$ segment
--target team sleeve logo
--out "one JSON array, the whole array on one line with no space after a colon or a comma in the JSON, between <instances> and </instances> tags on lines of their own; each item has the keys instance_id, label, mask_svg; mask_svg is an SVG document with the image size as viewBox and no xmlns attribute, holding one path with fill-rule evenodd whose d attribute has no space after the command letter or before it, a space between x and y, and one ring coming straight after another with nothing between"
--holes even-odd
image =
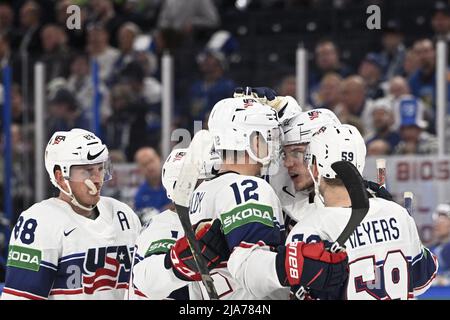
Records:
<instances>
[{"instance_id":1,"label":"team sleeve logo","mask_svg":"<svg viewBox=\"0 0 450 320\"><path fill-rule=\"evenodd\" d=\"M177 242L173 239L162 239L152 242L151 244L147 250L145 254L145 257L147 257L154 254L158 254L167 253L173 245Z\"/></svg>"},{"instance_id":2,"label":"team sleeve logo","mask_svg":"<svg viewBox=\"0 0 450 320\"><path fill-rule=\"evenodd\" d=\"M19 268L37 272L40 268L42 253L40 250L19 246L14 245L10 245L9 249L8 256L7 266Z\"/></svg>"},{"instance_id":3,"label":"team sleeve logo","mask_svg":"<svg viewBox=\"0 0 450 320\"><path fill-rule=\"evenodd\" d=\"M229 233L233 230L244 225L251 223L259 223L270 227L274 227L273 216L273 208L270 206L260 204L252 203L246 203L246 204L239 206L228 212L221 214L220 218L223 226L223 230L225 235Z\"/></svg>"}]
</instances>

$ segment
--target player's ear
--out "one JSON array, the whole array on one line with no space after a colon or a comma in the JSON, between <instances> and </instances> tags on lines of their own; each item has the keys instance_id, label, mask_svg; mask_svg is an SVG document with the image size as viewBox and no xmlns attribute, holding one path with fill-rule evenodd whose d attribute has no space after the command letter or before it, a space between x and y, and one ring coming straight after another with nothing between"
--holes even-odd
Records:
<instances>
[{"instance_id":1,"label":"player's ear","mask_svg":"<svg viewBox=\"0 0 450 320\"><path fill-rule=\"evenodd\" d=\"M58 185L63 189L67 191L67 187L65 181L63 180L65 180L60 167L58 166L56 166L54 170L55 179Z\"/></svg>"},{"instance_id":2,"label":"player's ear","mask_svg":"<svg viewBox=\"0 0 450 320\"><path fill-rule=\"evenodd\" d=\"M318 176L319 176L319 172L317 167L317 163L315 162L312 167L312 172L315 179L317 180Z\"/></svg>"}]
</instances>

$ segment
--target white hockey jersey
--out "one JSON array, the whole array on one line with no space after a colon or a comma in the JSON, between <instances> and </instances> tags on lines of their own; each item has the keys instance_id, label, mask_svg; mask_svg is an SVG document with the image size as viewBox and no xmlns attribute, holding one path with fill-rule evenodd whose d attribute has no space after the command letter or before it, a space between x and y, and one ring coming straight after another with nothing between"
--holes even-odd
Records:
<instances>
[{"instance_id":1,"label":"white hockey jersey","mask_svg":"<svg viewBox=\"0 0 450 320\"><path fill-rule=\"evenodd\" d=\"M409 299L421 294L427 290L435 276L437 269L437 259L420 241L414 220L404 208L393 202L378 198L369 198L370 208L367 215L345 244L349 260L349 279L346 294L346 299ZM307 243L322 240L334 242L345 227L350 218L351 208L340 208L326 207L309 212L302 222L297 224L290 233L286 242L303 241Z\"/></svg>"},{"instance_id":2,"label":"white hockey jersey","mask_svg":"<svg viewBox=\"0 0 450 320\"><path fill-rule=\"evenodd\" d=\"M438 267L436 257L426 248L421 244L415 223L406 210L396 203L379 198L371 198L369 211L366 217L346 243L350 271L348 285L345 292L339 292L324 296L317 296L322 299L336 298L361 299L409 299L426 291L434 278ZM276 253L268 250L267 246L255 245L249 248L238 248L232 254L228 262L228 268L235 279L249 291L258 296L263 296L272 291L280 288L275 268L275 261ZM351 208L316 207L312 205L306 207L308 211L300 222L296 224L286 239L286 243L298 241L313 242L324 240L334 242L343 230L351 215Z\"/></svg>"},{"instance_id":3,"label":"white hockey jersey","mask_svg":"<svg viewBox=\"0 0 450 320\"><path fill-rule=\"evenodd\" d=\"M101 197L98 206L99 215L94 221L75 213L67 203L57 198L50 198L34 205L21 214L16 225L12 231L9 247L6 278L2 299L124 299L129 280L135 241L140 231L141 223L130 207L123 203L109 197Z\"/></svg>"},{"instance_id":4,"label":"white hockey jersey","mask_svg":"<svg viewBox=\"0 0 450 320\"><path fill-rule=\"evenodd\" d=\"M165 265L165 258L166 254L179 238L184 237L184 231L178 217L177 213L167 210L153 217L142 231L136 242L134 263L132 270L131 281L132 285L129 286L129 294L128 298L134 300L144 300L148 299L155 300L167 299L188 300L202 300L209 299L206 290L202 282L184 281L176 277L174 273L170 267ZM222 275L225 269L223 266L211 273L215 287L218 292L225 293L232 290L231 286L231 282Z\"/></svg>"},{"instance_id":5,"label":"white hockey jersey","mask_svg":"<svg viewBox=\"0 0 450 320\"><path fill-rule=\"evenodd\" d=\"M181 288L191 283L177 278L171 269L165 267L164 263L165 255L177 240L184 236L184 232L176 212L169 210L165 211L153 217L141 232L136 241L134 260L129 290L129 299L152 299L156 300L168 298L172 292Z\"/></svg>"},{"instance_id":6,"label":"white hockey jersey","mask_svg":"<svg viewBox=\"0 0 450 320\"><path fill-rule=\"evenodd\" d=\"M268 176L265 176L265 180L272 186L280 201L283 212L291 219L296 223L304 217L304 207L317 202L316 199L311 198L312 193L308 191L296 191L293 183L285 166L280 166L276 174Z\"/></svg>"},{"instance_id":7,"label":"white hockey jersey","mask_svg":"<svg viewBox=\"0 0 450 320\"><path fill-rule=\"evenodd\" d=\"M220 219L226 240L231 251L238 246L263 241L269 245L275 246L284 242L284 230L281 206L279 200L271 186L263 179L256 177L241 175L234 172L226 172L210 180L203 182L195 191L191 200L190 209L190 217L192 225L204 219ZM226 265L221 266L211 271L220 299L244 299L277 298L277 294L269 294L263 297L256 297L247 291L232 278Z\"/></svg>"}]
</instances>

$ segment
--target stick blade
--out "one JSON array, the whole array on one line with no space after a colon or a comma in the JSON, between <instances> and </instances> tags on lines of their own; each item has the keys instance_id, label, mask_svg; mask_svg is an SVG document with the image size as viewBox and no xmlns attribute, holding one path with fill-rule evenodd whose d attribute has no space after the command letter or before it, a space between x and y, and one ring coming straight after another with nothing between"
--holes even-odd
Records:
<instances>
[{"instance_id":1,"label":"stick blade","mask_svg":"<svg viewBox=\"0 0 450 320\"><path fill-rule=\"evenodd\" d=\"M173 200L176 204L185 207L189 207L190 198L196 186L197 182L204 159L207 159L213 147L213 139L211 133L206 130L200 130L195 135L188 148L181 171L174 189Z\"/></svg>"},{"instance_id":2,"label":"stick blade","mask_svg":"<svg viewBox=\"0 0 450 320\"><path fill-rule=\"evenodd\" d=\"M343 182L349 194L352 205L352 211L350 219L341 234L336 241L339 245L344 246L344 244L356 228L362 221L367 214L369 207L369 200L365 188L362 176L354 165L347 161L338 161L331 165L332 168Z\"/></svg>"}]
</instances>

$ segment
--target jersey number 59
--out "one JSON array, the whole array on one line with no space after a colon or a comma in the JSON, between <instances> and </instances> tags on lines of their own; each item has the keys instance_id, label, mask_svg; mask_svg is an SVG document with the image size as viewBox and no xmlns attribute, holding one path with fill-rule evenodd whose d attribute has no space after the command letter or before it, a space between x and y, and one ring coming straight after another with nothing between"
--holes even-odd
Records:
<instances>
[{"instance_id":1,"label":"jersey number 59","mask_svg":"<svg viewBox=\"0 0 450 320\"><path fill-rule=\"evenodd\" d=\"M408 299L408 291L409 273L408 262L401 251L391 251L386 256L384 261L376 263L374 256L366 257L355 260L349 263L349 281L347 291L348 299L352 300L356 299L360 300L371 299L379 300L383 299L400 299L404 300Z\"/></svg>"}]
</instances>

